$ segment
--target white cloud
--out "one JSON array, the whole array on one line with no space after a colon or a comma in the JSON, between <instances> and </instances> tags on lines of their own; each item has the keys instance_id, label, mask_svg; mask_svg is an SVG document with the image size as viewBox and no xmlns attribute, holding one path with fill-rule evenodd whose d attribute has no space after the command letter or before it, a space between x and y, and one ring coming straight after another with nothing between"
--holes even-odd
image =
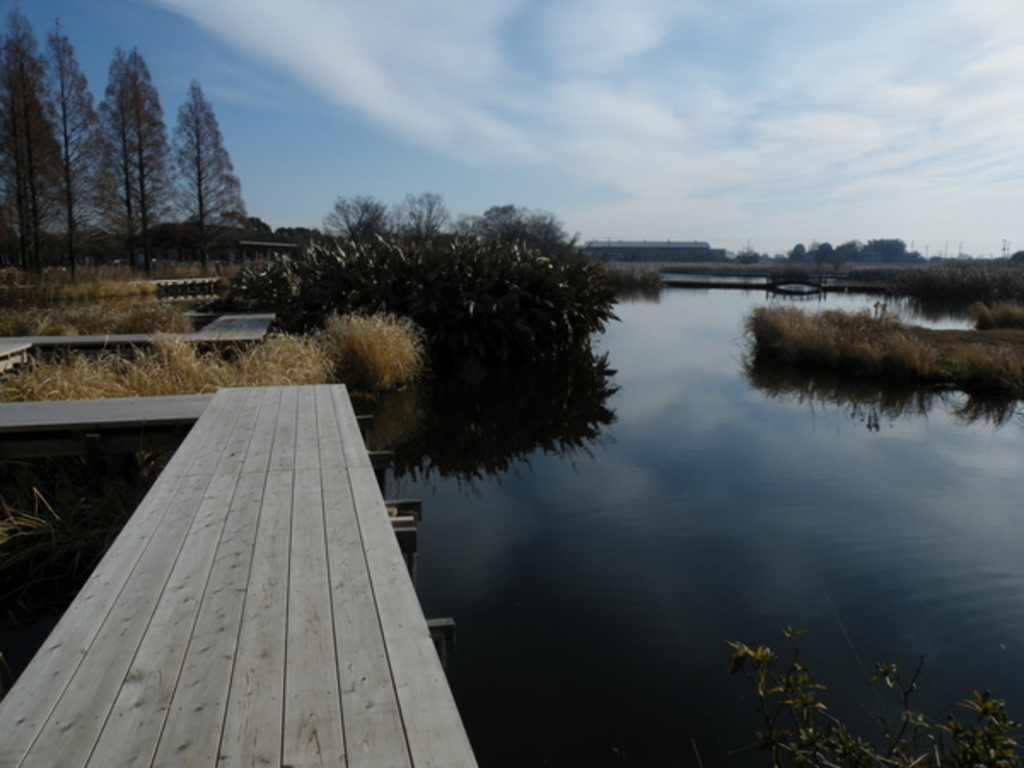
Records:
<instances>
[{"instance_id":1,"label":"white cloud","mask_svg":"<svg viewBox=\"0 0 1024 768\"><path fill-rule=\"evenodd\" d=\"M618 189L624 205L618 211L708 208L716 220L767 224L773 214L765 198L805 202L789 219L793 227L842 204L869 220L867 200L894 196L919 212L943 186L956 187L963 206L956 218L966 226L980 211L973 201L992 198L986 189L1024 178L1018 132L1024 116L1024 40L1024 4L1011 0L918 0L897 4L881 0L787 0L738 2L633 0L438 0L429 4L411 0L294 0L286 4L237 0L151 0L191 18L212 33L283 68L334 103L366 115L397 136L468 161L552 168L586 186Z\"/></svg>"}]
</instances>

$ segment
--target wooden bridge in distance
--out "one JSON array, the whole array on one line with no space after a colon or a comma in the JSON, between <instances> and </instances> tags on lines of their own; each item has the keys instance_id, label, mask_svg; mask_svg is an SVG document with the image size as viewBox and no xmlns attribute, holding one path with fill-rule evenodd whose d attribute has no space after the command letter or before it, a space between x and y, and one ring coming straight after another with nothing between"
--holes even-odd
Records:
<instances>
[{"instance_id":1,"label":"wooden bridge in distance","mask_svg":"<svg viewBox=\"0 0 1024 768\"><path fill-rule=\"evenodd\" d=\"M344 386L221 389L210 401L178 450L39 652L0 705L0 766L188 765L193 766L472 766L476 763L391 525Z\"/></svg>"}]
</instances>

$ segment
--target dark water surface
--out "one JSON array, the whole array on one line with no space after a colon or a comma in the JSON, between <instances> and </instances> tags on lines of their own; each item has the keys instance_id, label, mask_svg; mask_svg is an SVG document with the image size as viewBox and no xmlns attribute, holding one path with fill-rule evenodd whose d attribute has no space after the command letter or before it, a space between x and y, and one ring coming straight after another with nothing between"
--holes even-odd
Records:
<instances>
[{"instance_id":1,"label":"dark water surface","mask_svg":"<svg viewBox=\"0 0 1024 768\"><path fill-rule=\"evenodd\" d=\"M751 307L766 300L762 293L666 291L659 302L621 304L620 318L598 342L615 372L604 391L585 376L566 387L538 375L481 405L463 393L438 394L444 413L427 413L414 444L427 455L419 466L397 446L398 472L389 495L424 499L417 584L427 616L453 616L458 624L458 651L450 658L449 677L482 766L699 765L755 765L768 764L761 755L741 751L759 725L749 684L729 674L729 639L783 645L778 636L787 625L810 630L800 641L807 661L829 688L823 695L835 713L867 727L878 705L865 692L858 655L869 668L885 658L912 669L921 653L928 657L915 705L931 715L984 687L1009 701L1011 715L1024 716L1024 505L1021 501L1024 429L1013 409L966 411L962 398L928 400L854 392L850 402L832 386L751 383L743 372L742 319ZM481 435L489 430L509 434L516 443L504 453ZM824 307L872 306L874 300L829 298ZM560 412L579 408L582 426L556 424ZM454 458L459 446L488 456L475 470L472 457ZM575 392L598 392L598 403L580 407Z\"/></svg>"}]
</instances>

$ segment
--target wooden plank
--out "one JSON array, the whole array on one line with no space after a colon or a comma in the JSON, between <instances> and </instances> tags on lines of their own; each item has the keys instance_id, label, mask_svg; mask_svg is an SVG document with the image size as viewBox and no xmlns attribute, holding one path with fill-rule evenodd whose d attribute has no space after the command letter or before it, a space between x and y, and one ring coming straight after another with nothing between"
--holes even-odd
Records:
<instances>
[{"instance_id":1,"label":"wooden plank","mask_svg":"<svg viewBox=\"0 0 1024 768\"><path fill-rule=\"evenodd\" d=\"M144 427L195 423L213 399L211 394L116 398L103 398L83 400L46 401L0 403L0 437L6 434L67 430L100 430L106 428Z\"/></svg>"},{"instance_id":2,"label":"wooden plank","mask_svg":"<svg viewBox=\"0 0 1024 768\"><path fill-rule=\"evenodd\" d=\"M227 702L220 752L221 764L235 766L280 765L282 744L286 649L288 574L291 549L291 515L294 477L290 471L272 471L267 474L261 514L258 523L250 576L244 603L243 616Z\"/></svg>"},{"instance_id":3,"label":"wooden plank","mask_svg":"<svg viewBox=\"0 0 1024 768\"><path fill-rule=\"evenodd\" d=\"M6 339L0 339L0 372L8 371L18 365L26 363L28 359L28 353L32 346L30 343L13 341Z\"/></svg>"},{"instance_id":4,"label":"wooden plank","mask_svg":"<svg viewBox=\"0 0 1024 768\"><path fill-rule=\"evenodd\" d=\"M302 388L298 408L288 604L287 658L282 763L291 766L346 766L340 694L335 650L334 623L327 560L322 487L317 436L315 403L312 389Z\"/></svg>"},{"instance_id":5,"label":"wooden plank","mask_svg":"<svg viewBox=\"0 0 1024 768\"><path fill-rule=\"evenodd\" d=\"M107 611L98 617L99 622L87 645L81 649L74 672L68 676L56 702L38 732L32 758L36 764L70 766L83 764L86 757L81 744L92 744L101 731L126 673L169 577L174 573L178 557L195 521L201 519L205 526L216 525L214 514L216 505L207 501L211 480L203 450L212 451L224 444L238 415L238 405L226 397L224 409L214 411L214 419L220 429L204 430L206 439L201 442L187 466L185 486L190 492L186 498L172 497L158 524L159 536L151 536L134 560L129 571L119 578L120 588L113 592L116 598ZM109 557L109 552L97 569L102 570ZM114 560L121 559L122 553L117 551ZM81 663L88 654L88 664ZM202 492L197 503L196 492Z\"/></svg>"},{"instance_id":6,"label":"wooden plank","mask_svg":"<svg viewBox=\"0 0 1024 768\"><path fill-rule=\"evenodd\" d=\"M264 476L250 473L241 476L229 509L226 522L186 654L182 670L153 765L181 766L183 754L194 765L217 765L221 731L236 653L264 485Z\"/></svg>"},{"instance_id":7,"label":"wooden plank","mask_svg":"<svg viewBox=\"0 0 1024 768\"><path fill-rule=\"evenodd\" d=\"M459 715L396 540L392 532L372 467L349 467L348 472L370 575L376 593L388 597L377 601L380 622L402 712L406 735L414 765L436 767L475 766L475 760Z\"/></svg>"},{"instance_id":8,"label":"wooden plank","mask_svg":"<svg viewBox=\"0 0 1024 768\"><path fill-rule=\"evenodd\" d=\"M194 630L198 605L206 588L226 518L223 512L235 490L236 477L215 474L210 482L169 574L163 575L164 581L153 598L149 581L139 586L138 598L124 604L126 620L144 626L138 635L111 636L106 632L101 634L90 661L92 668L103 670L102 681L78 681L78 686L89 698L91 710L104 711L107 689L116 694L102 728L93 730L93 723L83 724L70 732L71 744L53 765L68 765L84 743L97 742L90 764L97 766L108 766L124 761L146 765L151 764L172 697L177 689L182 661ZM132 578L131 586L143 580L140 572ZM161 541L167 542L166 527L161 527ZM173 599L158 599L163 593L173 595ZM80 708L78 702L70 700L69 707Z\"/></svg>"},{"instance_id":9,"label":"wooden plank","mask_svg":"<svg viewBox=\"0 0 1024 768\"><path fill-rule=\"evenodd\" d=\"M282 390L275 427L273 443L269 460L269 470L293 470L295 465L295 456L296 424L298 404L297 388L288 387Z\"/></svg>"},{"instance_id":10,"label":"wooden plank","mask_svg":"<svg viewBox=\"0 0 1024 768\"><path fill-rule=\"evenodd\" d=\"M222 315L194 333L188 335L189 340L195 342L226 341L255 341L265 336L274 318L274 314L264 313Z\"/></svg>"},{"instance_id":11,"label":"wooden plank","mask_svg":"<svg viewBox=\"0 0 1024 768\"><path fill-rule=\"evenodd\" d=\"M318 421L323 465L337 470L324 472L324 500L327 523L326 532L336 635L336 643L346 744L349 763L352 767L411 766L403 724L379 621L353 498L344 469L344 447L330 389L324 387L317 390L319 409L324 415Z\"/></svg>"},{"instance_id":12,"label":"wooden plank","mask_svg":"<svg viewBox=\"0 0 1024 768\"><path fill-rule=\"evenodd\" d=\"M33 685L16 685L0 703L0 721L7 724L0 742L0 765L17 765L34 741L67 687L93 642L103 622L122 592L140 558L152 547L154 552L164 544L154 542L153 533L177 504L174 520L186 517L193 506L196 510L206 488L207 478L184 478L183 470L188 470L192 459L187 446L201 442L209 435L215 435L235 418L227 400L215 400L162 473L160 482L151 489L84 586L21 676Z\"/></svg>"}]
</instances>

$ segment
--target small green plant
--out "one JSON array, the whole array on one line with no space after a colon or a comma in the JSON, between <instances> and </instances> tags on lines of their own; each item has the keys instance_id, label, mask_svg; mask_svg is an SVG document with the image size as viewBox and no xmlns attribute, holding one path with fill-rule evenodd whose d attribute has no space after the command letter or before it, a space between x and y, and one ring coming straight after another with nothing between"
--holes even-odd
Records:
<instances>
[{"instance_id":1,"label":"small green plant","mask_svg":"<svg viewBox=\"0 0 1024 768\"><path fill-rule=\"evenodd\" d=\"M755 690L765 729L757 733L753 746L768 752L772 767L792 766L876 768L891 766L929 768L942 766L1012 768L1023 764L1014 735L1022 726L1008 716L1005 704L985 692L976 692L960 705L968 714L962 720L950 713L941 721L913 711L912 698L925 661L921 658L907 681L896 664L883 661L868 680L869 687L881 682L899 699L901 717L894 723L879 712L875 719L880 731L870 740L854 734L851 726L833 715L820 697L827 687L817 682L803 660L796 638L804 632L788 629L782 634L790 646L790 657L785 667L780 666L781 656L767 646L732 642L732 673L745 673Z\"/></svg>"}]
</instances>

